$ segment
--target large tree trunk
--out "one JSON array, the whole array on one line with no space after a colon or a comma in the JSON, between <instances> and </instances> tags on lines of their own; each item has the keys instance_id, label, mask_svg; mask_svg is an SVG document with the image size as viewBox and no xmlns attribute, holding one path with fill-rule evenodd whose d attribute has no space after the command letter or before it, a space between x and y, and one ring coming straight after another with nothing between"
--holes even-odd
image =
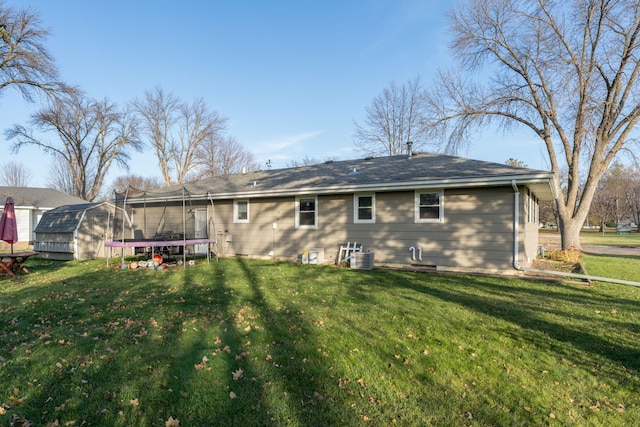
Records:
<instances>
[{"instance_id":1,"label":"large tree trunk","mask_svg":"<svg viewBox=\"0 0 640 427\"><path fill-rule=\"evenodd\" d=\"M561 245L562 249L581 249L580 240L580 233L582 226L583 222L575 218L563 218L563 215L560 215L559 228L561 239Z\"/></svg>"}]
</instances>

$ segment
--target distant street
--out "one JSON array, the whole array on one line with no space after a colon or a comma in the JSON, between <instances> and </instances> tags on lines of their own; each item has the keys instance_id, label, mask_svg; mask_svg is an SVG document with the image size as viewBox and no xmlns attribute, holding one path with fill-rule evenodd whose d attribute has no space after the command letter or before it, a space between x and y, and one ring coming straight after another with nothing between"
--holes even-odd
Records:
<instances>
[{"instance_id":1,"label":"distant street","mask_svg":"<svg viewBox=\"0 0 640 427\"><path fill-rule=\"evenodd\" d=\"M582 248L583 252L598 254L621 255L636 255L640 256L640 248L616 247L610 246L588 245L583 245ZM559 233L539 233L539 244L544 245L546 249L560 249L560 237Z\"/></svg>"}]
</instances>

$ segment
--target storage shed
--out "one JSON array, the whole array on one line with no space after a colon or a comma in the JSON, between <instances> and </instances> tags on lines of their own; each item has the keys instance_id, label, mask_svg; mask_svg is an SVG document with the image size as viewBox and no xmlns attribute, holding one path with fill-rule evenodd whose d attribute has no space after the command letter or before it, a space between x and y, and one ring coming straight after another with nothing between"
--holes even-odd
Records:
<instances>
[{"instance_id":1,"label":"storage shed","mask_svg":"<svg viewBox=\"0 0 640 427\"><path fill-rule=\"evenodd\" d=\"M34 250L39 252L42 258L61 260L85 260L106 257L105 246L105 240L110 240L113 233L112 227L109 226L109 220L114 208L113 204L106 202L100 203L90 203L61 206L44 213L35 231Z\"/></svg>"},{"instance_id":2,"label":"storage shed","mask_svg":"<svg viewBox=\"0 0 640 427\"><path fill-rule=\"evenodd\" d=\"M10 187L0 186L0 213L1 213L7 197L12 197L15 204L15 209L16 221L18 229L18 242L14 245L14 249L23 251L28 250L35 240L35 230L44 212L60 206L80 203L81 205L88 202L78 197L72 196L57 190L48 188L16 187ZM9 245L0 240L0 252L9 251Z\"/></svg>"}]
</instances>

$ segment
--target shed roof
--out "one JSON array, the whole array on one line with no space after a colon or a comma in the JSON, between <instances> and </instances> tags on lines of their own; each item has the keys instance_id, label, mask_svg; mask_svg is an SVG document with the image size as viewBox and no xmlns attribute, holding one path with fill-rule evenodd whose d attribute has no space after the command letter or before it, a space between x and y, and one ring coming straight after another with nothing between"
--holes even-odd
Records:
<instances>
[{"instance_id":1,"label":"shed roof","mask_svg":"<svg viewBox=\"0 0 640 427\"><path fill-rule=\"evenodd\" d=\"M41 209L51 209L63 205L67 205L81 203L87 203L87 201L82 199L51 188L23 187L14 187L0 186L0 210L4 205L5 201L8 196L12 197L17 208L22 207L33 207Z\"/></svg>"},{"instance_id":2,"label":"shed roof","mask_svg":"<svg viewBox=\"0 0 640 427\"><path fill-rule=\"evenodd\" d=\"M266 197L278 195L341 193L359 191L388 191L435 187L442 188L506 185L511 185L513 181L530 186L541 200L549 200L555 197L554 173L550 172L440 154L421 153L411 156L403 155L340 161L333 161L307 166L217 176L185 184L145 193L147 201L155 198L167 200L181 197L182 188L189 192L191 198L203 195L216 199L235 197ZM129 195L131 199L142 198L142 195Z\"/></svg>"},{"instance_id":3,"label":"shed roof","mask_svg":"<svg viewBox=\"0 0 640 427\"><path fill-rule=\"evenodd\" d=\"M44 213L35 230L36 233L69 233L73 232L77 229L84 214L87 210L95 208L102 205L111 205L106 202L101 203L90 203L67 205L61 206L50 210Z\"/></svg>"}]
</instances>

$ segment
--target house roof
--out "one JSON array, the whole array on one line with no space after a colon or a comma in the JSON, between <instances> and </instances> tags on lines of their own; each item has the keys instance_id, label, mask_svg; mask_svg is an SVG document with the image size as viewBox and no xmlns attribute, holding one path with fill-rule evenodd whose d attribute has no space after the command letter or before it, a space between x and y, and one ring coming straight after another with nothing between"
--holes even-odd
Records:
<instances>
[{"instance_id":1,"label":"house roof","mask_svg":"<svg viewBox=\"0 0 640 427\"><path fill-rule=\"evenodd\" d=\"M5 201L8 196L12 197L15 203L16 208L25 207L34 207L40 209L49 209L64 205L83 203L87 203L87 201L51 188L19 187L10 187L0 186L0 210L4 205Z\"/></svg>"},{"instance_id":2,"label":"house roof","mask_svg":"<svg viewBox=\"0 0 640 427\"><path fill-rule=\"evenodd\" d=\"M95 203L86 203L80 204L65 205L47 211L43 215L35 230L36 233L70 233L75 231L78 227L86 211L105 204L111 206L109 202Z\"/></svg>"},{"instance_id":3,"label":"house roof","mask_svg":"<svg viewBox=\"0 0 640 427\"><path fill-rule=\"evenodd\" d=\"M280 195L319 194L374 191L408 190L422 188L480 187L502 185L511 186L513 182L528 185L541 200L552 200L555 196L554 174L550 172L439 154L422 153L411 156L403 155L340 161L333 161L307 166L218 176L146 193L146 200L168 200L182 198L182 187L188 192L191 198L204 195L214 199L250 197L254 198ZM131 199L144 197L129 195Z\"/></svg>"}]
</instances>

